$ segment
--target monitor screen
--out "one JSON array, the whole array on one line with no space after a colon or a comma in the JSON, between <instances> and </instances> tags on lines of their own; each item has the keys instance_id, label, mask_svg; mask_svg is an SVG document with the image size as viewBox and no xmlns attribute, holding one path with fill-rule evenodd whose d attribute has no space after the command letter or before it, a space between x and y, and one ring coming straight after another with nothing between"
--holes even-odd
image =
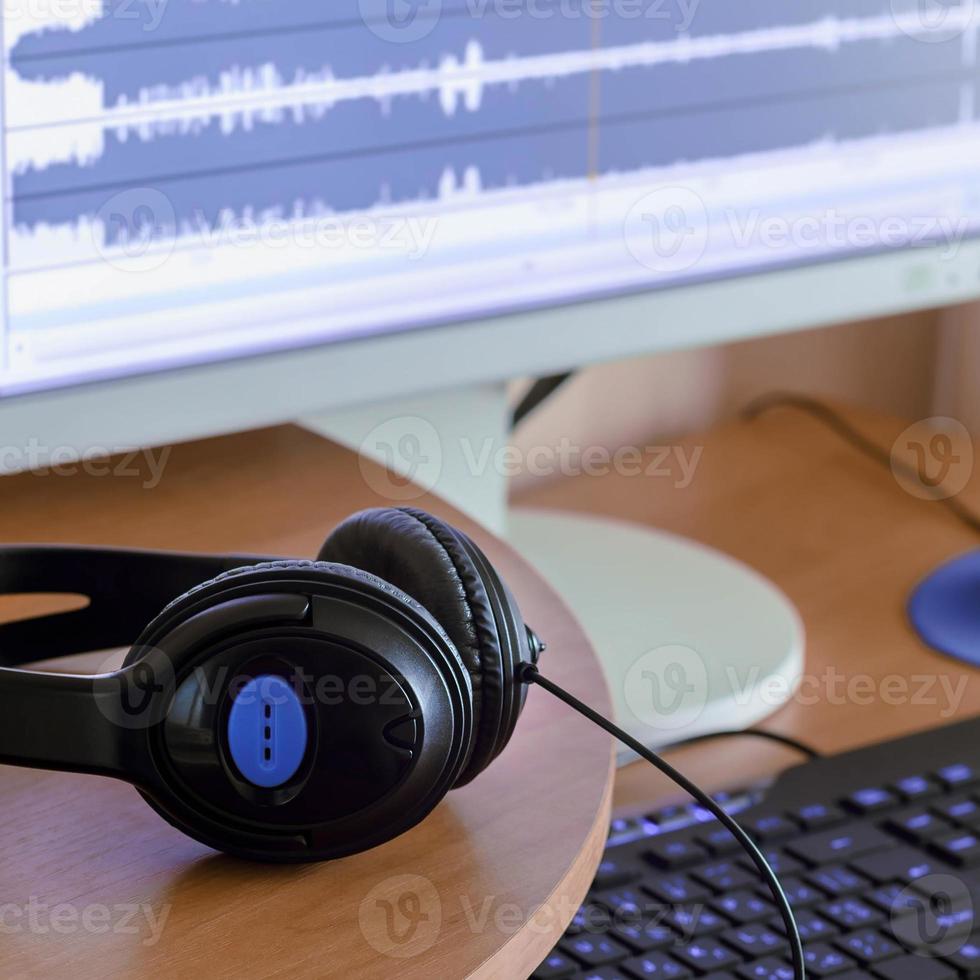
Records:
<instances>
[{"instance_id":1,"label":"monitor screen","mask_svg":"<svg viewBox=\"0 0 980 980\"><path fill-rule=\"evenodd\" d=\"M15 393L471 319L623 292L657 289L886 250L931 247L952 255L980 221L977 22L974 0L284 0L6 0L3 8L2 165L3 176L1 394Z\"/></svg>"}]
</instances>

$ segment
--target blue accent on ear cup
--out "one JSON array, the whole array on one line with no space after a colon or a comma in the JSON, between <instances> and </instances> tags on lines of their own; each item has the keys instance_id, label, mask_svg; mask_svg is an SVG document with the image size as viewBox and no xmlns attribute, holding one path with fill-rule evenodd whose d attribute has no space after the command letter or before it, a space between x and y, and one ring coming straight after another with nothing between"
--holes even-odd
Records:
<instances>
[{"instance_id":1,"label":"blue accent on ear cup","mask_svg":"<svg viewBox=\"0 0 980 980\"><path fill-rule=\"evenodd\" d=\"M909 602L909 614L912 624L925 642L936 650L974 665L980 665L980 551L974 551L942 566L918 586Z\"/></svg>"},{"instance_id":2,"label":"blue accent on ear cup","mask_svg":"<svg viewBox=\"0 0 980 980\"><path fill-rule=\"evenodd\" d=\"M253 785L263 788L275 788L287 783L297 772L306 753L309 735L304 709L296 692L281 676L263 675L251 680L242 688L231 709L228 720L228 742L232 759L244 778Z\"/></svg>"}]
</instances>

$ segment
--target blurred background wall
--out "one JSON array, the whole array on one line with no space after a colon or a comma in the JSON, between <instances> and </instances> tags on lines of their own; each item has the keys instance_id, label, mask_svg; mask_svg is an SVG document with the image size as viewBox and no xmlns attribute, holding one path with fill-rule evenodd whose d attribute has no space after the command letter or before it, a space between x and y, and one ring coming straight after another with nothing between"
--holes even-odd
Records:
<instances>
[{"instance_id":1,"label":"blurred background wall","mask_svg":"<svg viewBox=\"0 0 980 980\"><path fill-rule=\"evenodd\" d=\"M513 439L520 449L556 445L564 437L579 446L601 446L609 449L677 438L732 417L749 400L772 390L790 390L854 404L916 420L938 414L953 415L980 435L980 304L950 310L932 311L745 342L717 348L651 357L593 367L577 375L523 424ZM518 492L540 478L525 474L514 479L513 488ZM515 399L527 388L526 381L514 386Z\"/></svg>"}]
</instances>

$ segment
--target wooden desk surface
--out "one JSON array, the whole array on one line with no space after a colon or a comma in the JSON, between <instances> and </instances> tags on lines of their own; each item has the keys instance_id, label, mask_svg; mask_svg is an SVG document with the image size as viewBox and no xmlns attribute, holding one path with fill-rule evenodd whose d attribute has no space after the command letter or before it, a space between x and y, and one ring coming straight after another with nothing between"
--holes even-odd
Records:
<instances>
[{"instance_id":1,"label":"wooden desk surface","mask_svg":"<svg viewBox=\"0 0 980 980\"><path fill-rule=\"evenodd\" d=\"M469 787L451 794L420 827L372 852L324 865L282 868L254 865L214 854L168 827L127 785L101 779L0 767L0 978L192 977L514 977L525 976L544 958L588 890L604 842L612 787L612 742L543 692L535 689L509 749ZM360 468L354 455L295 428L286 427L175 448L155 489L149 468L128 463L114 475L32 475L0 480L0 539L314 556L331 527L354 509L388 502L370 490L384 483L381 470ZM513 553L436 500L414 501L462 525L484 546L515 592L529 621L549 641L548 671L570 688L608 708L603 682L587 640L554 593ZM385 904L410 914L388 930ZM86 662L93 669L106 658L99 654ZM27 607L7 602L8 616Z\"/></svg>"},{"instance_id":2,"label":"wooden desk surface","mask_svg":"<svg viewBox=\"0 0 980 980\"><path fill-rule=\"evenodd\" d=\"M615 476L567 478L522 495L515 503L610 515L684 534L732 554L773 579L799 607L807 630L808 645L804 687L790 703L760 726L799 737L828 754L980 713L980 672L924 648L906 621L904 603L916 583L943 561L980 546L978 539L937 504L914 499L883 467L862 456L813 419L792 409L779 409L752 422L733 422L702 437L680 441L689 454L699 447L704 450L692 485L678 490L671 479ZM674 753L671 760L710 788L722 788L775 772L799 760L793 753L748 738L720 741ZM676 796L670 784L641 764L620 771L614 801L625 806ZM846 409L845 414L887 450L909 423ZM960 499L980 513L980 481L975 477Z\"/></svg>"}]
</instances>

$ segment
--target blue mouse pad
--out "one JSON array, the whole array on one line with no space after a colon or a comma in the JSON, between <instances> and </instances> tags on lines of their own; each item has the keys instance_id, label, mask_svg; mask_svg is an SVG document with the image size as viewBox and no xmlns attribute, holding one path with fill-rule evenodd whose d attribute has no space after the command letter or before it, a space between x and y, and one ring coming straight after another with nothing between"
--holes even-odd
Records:
<instances>
[{"instance_id":1,"label":"blue mouse pad","mask_svg":"<svg viewBox=\"0 0 980 980\"><path fill-rule=\"evenodd\" d=\"M974 551L941 567L918 586L909 601L908 610L911 623L926 643L937 650L980 667L980 551Z\"/></svg>"}]
</instances>

